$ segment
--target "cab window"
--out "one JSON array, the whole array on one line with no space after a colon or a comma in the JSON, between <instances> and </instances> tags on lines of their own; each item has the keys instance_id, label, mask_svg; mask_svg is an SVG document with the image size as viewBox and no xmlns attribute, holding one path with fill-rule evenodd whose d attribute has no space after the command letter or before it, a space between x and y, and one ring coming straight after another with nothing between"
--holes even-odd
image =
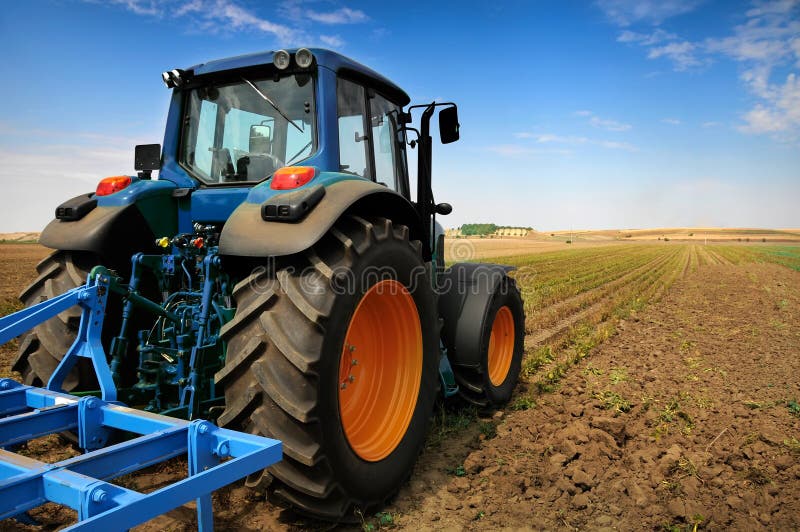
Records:
<instances>
[{"instance_id":1,"label":"cab window","mask_svg":"<svg viewBox=\"0 0 800 532\"><path fill-rule=\"evenodd\" d=\"M405 149L405 136L399 128L399 115L401 108L378 93L359 84L340 78L337 87L337 104L340 153L340 172L349 173L370 179L402 194L408 197Z\"/></svg>"}]
</instances>

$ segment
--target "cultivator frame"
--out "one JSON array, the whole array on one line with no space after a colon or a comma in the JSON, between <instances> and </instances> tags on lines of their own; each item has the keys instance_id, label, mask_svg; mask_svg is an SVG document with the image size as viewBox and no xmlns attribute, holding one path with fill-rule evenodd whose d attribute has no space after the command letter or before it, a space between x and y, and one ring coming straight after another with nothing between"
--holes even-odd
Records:
<instances>
[{"instance_id":1,"label":"cultivator frame","mask_svg":"<svg viewBox=\"0 0 800 532\"><path fill-rule=\"evenodd\" d=\"M93 269L84 285L0 319L0 344L76 305L83 309L77 337L48 382L46 389L23 385L10 379L0 379L0 520L15 517L24 521L29 520L25 512L47 502L62 504L77 511L79 522L67 530L123 530L151 519L193 499L197 502L198 530L213 530L212 492L249 474L263 469L282 459L282 443L276 440L220 428L205 420L189 421L125 407L117 401L117 388L100 339L108 296L111 291L124 296L127 305L140 305L159 315L168 315L167 311L120 284L111 271L99 266ZM145 494L108 482L113 479L182 455L187 455L188 477L153 492ZM37 438L66 431L77 433L79 446L86 454L49 464L8 450ZM62 392L61 386L70 370L80 358L91 359L100 387L100 398L90 395L80 397ZM132 439L106 446L114 431L136 435ZM216 257L206 257L206 267ZM204 292L204 302L210 297Z\"/></svg>"},{"instance_id":2,"label":"cultivator frame","mask_svg":"<svg viewBox=\"0 0 800 532\"><path fill-rule=\"evenodd\" d=\"M19 384L9 378L0 381L0 520L17 516L46 502L54 502L77 510L79 522L66 530L92 531L123 530L144 522L194 499L197 503L198 530L213 530L212 492L251 473L279 461L283 455L280 441L219 428L204 420L188 421L132 409L93 397L79 397ZM185 454L188 461L188 477L158 490L146 494L108 482L113 479ZM50 464L4 450L32 439L63 431L77 431L80 447L86 450L85 454ZM103 447L113 429L138 434L134 439Z\"/></svg>"}]
</instances>

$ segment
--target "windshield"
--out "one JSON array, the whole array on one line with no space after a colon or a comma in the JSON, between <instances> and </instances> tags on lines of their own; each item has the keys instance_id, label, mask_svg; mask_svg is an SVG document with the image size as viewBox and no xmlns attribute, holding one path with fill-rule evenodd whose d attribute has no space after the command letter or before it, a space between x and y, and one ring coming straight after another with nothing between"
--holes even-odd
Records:
<instances>
[{"instance_id":1,"label":"windshield","mask_svg":"<svg viewBox=\"0 0 800 532\"><path fill-rule=\"evenodd\" d=\"M313 80L309 74L297 74L274 79L246 79L222 85L211 85L191 90L187 96L184 117L180 163L197 178L208 184L244 182L258 182L270 176L281 167L296 164L312 154L315 148Z\"/></svg>"}]
</instances>

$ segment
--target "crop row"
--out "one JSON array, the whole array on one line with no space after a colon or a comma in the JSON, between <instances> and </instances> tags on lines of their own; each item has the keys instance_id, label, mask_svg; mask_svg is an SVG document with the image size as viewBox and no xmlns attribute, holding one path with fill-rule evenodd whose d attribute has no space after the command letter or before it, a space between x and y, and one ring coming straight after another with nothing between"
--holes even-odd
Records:
<instances>
[{"instance_id":1,"label":"crop row","mask_svg":"<svg viewBox=\"0 0 800 532\"><path fill-rule=\"evenodd\" d=\"M531 346L524 365L524 378L535 383L537 390L548 390L557 383L571 366L585 357L593 347L615 333L617 322L638 311L649 303L660 298L673 282L691 269L706 261L700 258L692 245L661 248L663 256L628 276L625 282L604 291L602 296L593 305L579 312L579 317L567 328L556 332L540 345ZM527 405L531 401L529 397L521 397L516 404Z\"/></svg>"}]
</instances>

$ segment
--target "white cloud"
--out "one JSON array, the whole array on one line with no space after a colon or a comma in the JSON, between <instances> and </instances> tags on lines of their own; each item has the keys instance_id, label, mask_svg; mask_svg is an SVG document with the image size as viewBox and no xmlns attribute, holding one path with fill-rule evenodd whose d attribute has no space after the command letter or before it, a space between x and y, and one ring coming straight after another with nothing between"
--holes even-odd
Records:
<instances>
[{"instance_id":1,"label":"white cloud","mask_svg":"<svg viewBox=\"0 0 800 532\"><path fill-rule=\"evenodd\" d=\"M798 80L799 73L790 70L800 68L800 3L796 0L760 2L746 13L747 21L733 28L733 34L723 38L705 40L707 52L721 55L743 64L745 68L739 76L756 100L750 109L741 116L744 122L738 129L744 133L759 134L770 134L782 140L795 140L800 133L800 84ZM789 71L781 81L773 82L776 69L789 67Z\"/></svg>"},{"instance_id":2,"label":"white cloud","mask_svg":"<svg viewBox=\"0 0 800 532\"><path fill-rule=\"evenodd\" d=\"M628 30L625 30L621 32L617 39L618 42L629 43L637 43L644 46L651 46L666 41L677 39L677 35L665 31L659 28L651 33L639 33Z\"/></svg>"},{"instance_id":3,"label":"white cloud","mask_svg":"<svg viewBox=\"0 0 800 532\"><path fill-rule=\"evenodd\" d=\"M111 4L121 5L133 13L140 15L144 15L159 16L163 15L163 2L156 0L111 0Z\"/></svg>"},{"instance_id":4,"label":"white cloud","mask_svg":"<svg viewBox=\"0 0 800 532\"><path fill-rule=\"evenodd\" d=\"M591 138L583 136L569 135L563 135L551 133L538 133L522 132L515 134L515 137L522 139L529 139L538 144L551 144L572 145L576 146L583 145L590 145L597 146L609 149L616 149L628 151L638 151L638 148L630 143Z\"/></svg>"},{"instance_id":5,"label":"white cloud","mask_svg":"<svg viewBox=\"0 0 800 532\"><path fill-rule=\"evenodd\" d=\"M224 33L232 31L262 33L273 35L280 46L323 44L337 49L345 44L340 36L320 34L306 30L310 22L327 25L353 24L368 21L369 17L361 10L344 7L331 11L317 11L305 8L302 1L288 0L279 5L275 12L277 16L287 20L289 24L281 23L261 16L254 10L243 6L239 0L111 0L110 5L119 6L137 15L161 18L169 17L187 19L186 27L212 33ZM83 0L90 3L102 3L98 0Z\"/></svg>"},{"instance_id":6,"label":"white cloud","mask_svg":"<svg viewBox=\"0 0 800 532\"><path fill-rule=\"evenodd\" d=\"M318 12L311 10L306 11L306 16L312 20L322 23L334 25L337 24L346 24L361 23L370 19L362 10L356 10L345 7L334 11L328 12Z\"/></svg>"},{"instance_id":7,"label":"white cloud","mask_svg":"<svg viewBox=\"0 0 800 532\"><path fill-rule=\"evenodd\" d=\"M707 121L702 123L702 127L707 128L712 128L721 125L719 122L713 121Z\"/></svg>"},{"instance_id":8,"label":"white cloud","mask_svg":"<svg viewBox=\"0 0 800 532\"><path fill-rule=\"evenodd\" d=\"M629 130L633 127L631 125L614 120L602 118L596 115L592 111L586 110L579 110L574 113L575 115L589 118L588 123L594 127L614 132L620 132Z\"/></svg>"},{"instance_id":9,"label":"white cloud","mask_svg":"<svg viewBox=\"0 0 800 532\"><path fill-rule=\"evenodd\" d=\"M284 0L277 5L277 12L284 18L290 20L296 24L303 27L307 26L309 22L314 22L327 25L338 25L364 23L370 20L369 16L362 10L343 7L330 11L319 11L308 7L312 2L308 0Z\"/></svg>"},{"instance_id":10,"label":"white cloud","mask_svg":"<svg viewBox=\"0 0 800 532\"><path fill-rule=\"evenodd\" d=\"M698 54L702 51L697 44L680 39L678 35L657 28L649 33L639 33L628 30L622 31L617 38L617 42L642 46L648 50L647 59L656 59L665 58L672 62L674 71L684 71L696 67L701 67L708 64L708 60L699 58Z\"/></svg>"},{"instance_id":11,"label":"white cloud","mask_svg":"<svg viewBox=\"0 0 800 532\"><path fill-rule=\"evenodd\" d=\"M179 17L192 13L202 12L204 5L204 0L190 0L181 5L177 7L174 13L174 16Z\"/></svg>"},{"instance_id":12,"label":"white cloud","mask_svg":"<svg viewBox=\"0 0 800 532\"><path fill-rule=\"evenodd\" d=\"M597 4L610 20L620 26L628 26L635 23L647 23L657 25L670 18L690 12L701 2L694 0L598 0Z\"/></svg>"},{"instance_id":13,"label":"white cloud","mask_svg":"<svg viewBox=\"0 0 800 532\"><path fill-rule=\"evenodd\" d=\"M782 133L786 134L785 138L792 140L796 138L798 130L800 130L800 81L794 73L788 75L783 85L774 87L775 94L770 96L765 103L758 103L749 111L742 116L746 124L739 127L740 132L760 134L767 133Z\"/></svg>"},{"instance_id":14,"label":"white cloud","mask_svg":"<svg viewBox=\"0 0 800 532\"><path fill-rule=\"evenodd\" d=\"M603 119L594 115L590 120L590 124L595 127L603 129L610 131L617 131L617 132L630 130L633 127L629 124L627 124L608 119Z\"/></svg>"},{"instance_id":15,"label":"white cloud","mask_svg":"<svg viewBox=\"0 0 800 532\"><path fill-rule=\"evenodd\" d=\"M345 43L338 35L320 35L320 41L324 44L333 48L338 48L342 47Z\"/></svg>"},{"instance_id":16,"label":"white cloud","mask_svg":"<svg viewBox=\"0 0 800 532\"><path fill-rule=\"evenodd\" d=\"M696 45L687 41L675 41L664 45L651 48L647 54L648 59L657 59L663 57L667 58L671 60L676 71L683 71L693 67L699 67L704 65L705 63L696 57Z\"/></svg>"},{"instance_id":17,"label":"white cloud","mask_svg":"<svg viewBox=\"0 0 800 532\"><path fill-rule=\"evenodd\" d=\"M228 28L240 30L256 30L274 35L282 42L291 42L296 36L295 31L287 26L274 23L266 19L257 16L250 11L228 0L217 0L211 10L203 13L205 17L208 21L221 22Z\"/></svg>"},{"instance_id":18,"label":"white cloud","mask_svg":"<svg viewBox=\"0 0 800 532\"><path fill-rule=\"evenodd\" d=\"M662 122L671 125L679 125L681 124L681 120L674 118L665 118L660 121Z\"/></svg>"},{"instance_id":19,"label":"white cloud","mask_svg":"<svg viewBox=\"0 0 800 532\"><path fill-rule=\"evenodd\" d=\"M800 0L756 0L744 15L744 22L733 27L729 35L698 40L694 42L682 39L677 35L658 28L643 32L625 29L617 37L617 42L644 47L648 60L668 59L676 72L705 67L722 57L742 64L740 79L754 98L749 110L742 114L743 123L738 129L744 133L762 134L767 133L783 140L792 140L800 136L800 103L798 93L798 80L800 65ZM600 6L613 21L623 26L636 22L658 24L657 17L635 16L637 2L599 1ZM691 2L667 2L662 7L675 15L693 6ZM643 2L641 12L656 12L650 2ZM780 80L774 81L777 72L782 72Z\"/></svg>"}]
</instances>

